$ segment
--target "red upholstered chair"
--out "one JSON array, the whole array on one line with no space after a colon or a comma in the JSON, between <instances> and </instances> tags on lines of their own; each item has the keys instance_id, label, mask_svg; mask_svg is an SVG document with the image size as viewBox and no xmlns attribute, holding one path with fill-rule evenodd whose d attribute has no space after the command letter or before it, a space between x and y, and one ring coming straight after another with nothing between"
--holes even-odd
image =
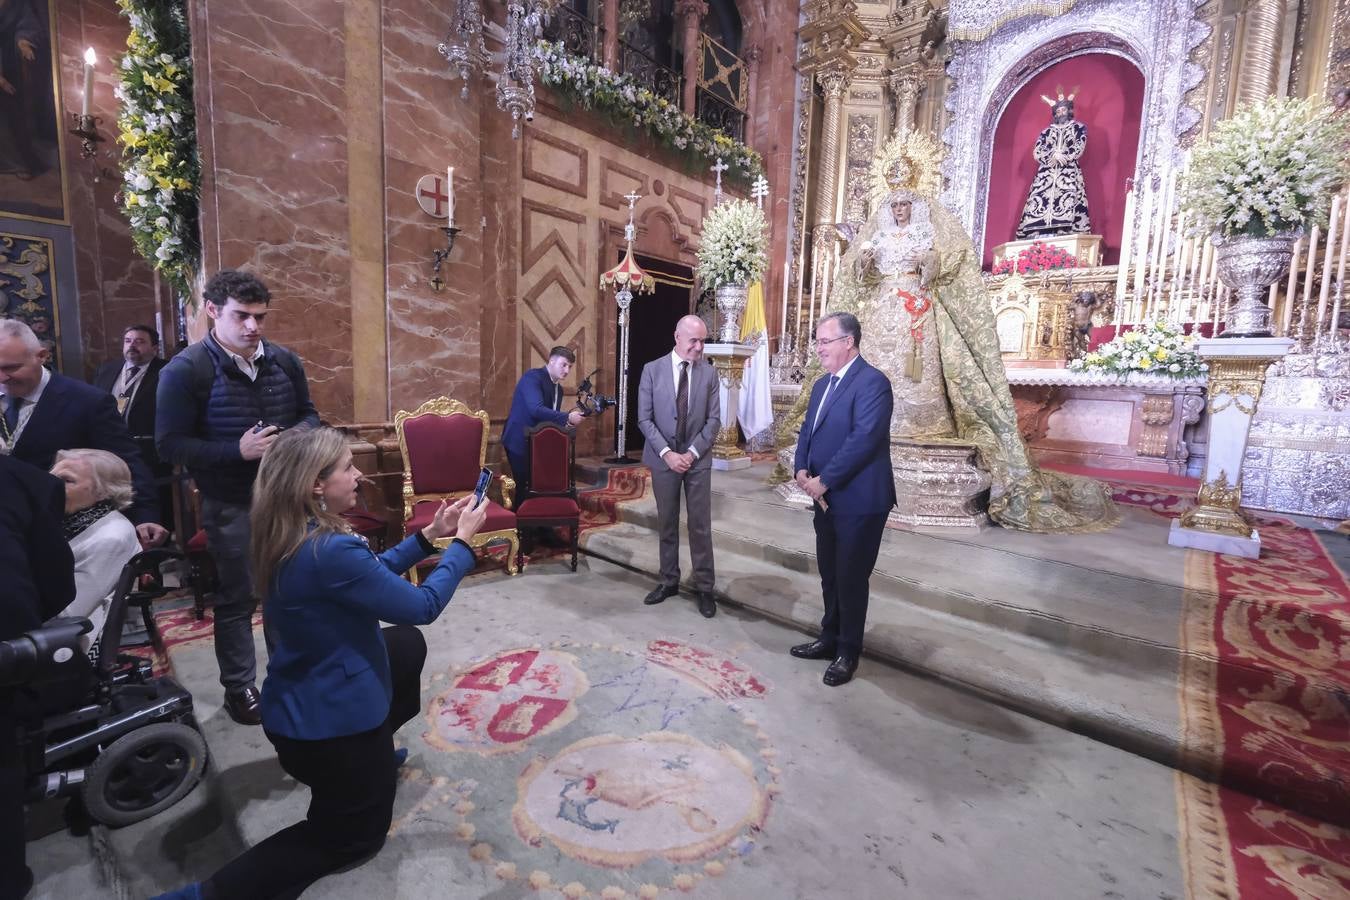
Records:
<instances>
[{"instance_id":1,"label":"red upholstered chair","mask_svg":"<svg viewBox=\"0 0 1350 900\"><path fill-rule=\"evenodd\" d=\"M574 434L551 423L543 423L532 428L527 435L527 450L530 461L530 491L516 509L518 528L547 527L571 527L571 568L574 573L577 567L580 512L573 473L575 448Z\"/></svg>"},{"instance_id":2,"label":"red upholstered chair","mask_svg":"<svg viewBox=\"0 0 1350 900\"><path fill-rule=\"evenodd\" d=\"M459 401L441 397L426 402L413 412L398 411L394 421L403 461L404 534L410 535L430 523L441 500L455 500L473 491L486 455L489 424L488 412L482 410L474 411ZM517 573L519 546L516 517L510 509L514 487L513 479L498 474L494 479L500 484L502 503L487 498L488 512L483 528L470 543L476 550L493 543L505 542L509 545L505 566L510 575ZM414 583L419 579L415 567L409 574ZM440 547L448 546L450 536L437 543Z\"/></svg>"}]
</instances>

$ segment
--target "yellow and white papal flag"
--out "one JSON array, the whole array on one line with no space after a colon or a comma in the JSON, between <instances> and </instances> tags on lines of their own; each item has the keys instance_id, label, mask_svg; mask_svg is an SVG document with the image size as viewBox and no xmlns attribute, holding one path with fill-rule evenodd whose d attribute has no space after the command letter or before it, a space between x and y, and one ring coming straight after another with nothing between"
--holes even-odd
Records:
<instances>
[{"instance_id":1,"label":"yellow and white papal flag","mask_svg":"<svg viewBox=\"0 0 1350 900\"><path fill-rule=\"evenodd\" d=\"M773 415L770 381L770 359L762 281L750 285L740 335L741 343L756 347L755 355L747 360L739 403L739 422L747 441L772 425Z\"/></svg>"}]
</instances>

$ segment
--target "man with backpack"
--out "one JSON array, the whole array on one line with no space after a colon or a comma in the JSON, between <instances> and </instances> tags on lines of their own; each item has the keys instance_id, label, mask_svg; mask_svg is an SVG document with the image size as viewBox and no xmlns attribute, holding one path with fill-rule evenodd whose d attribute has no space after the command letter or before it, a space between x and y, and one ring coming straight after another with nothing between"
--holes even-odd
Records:
<instances>
[{"instance_id":1,"label":"man with backpack","mask_svg":"<svg viewBox=\"0 0 1350 900\"><path fill-rule=\"evenodd\" d=\"M162 370L157 391L156 444L161 459L185 467L201 494L202 523L220 581L214 606L215 648L228 715L241 725L261 724L251 620L257 605L249 562L251 492L261 459L282 429L319 425L301 361L293 351L261 339L271 297L267 287L252 274L225 269L210 279L202 293L213 327L206 337L176 355Z\"/></svg>"}]
</instances>

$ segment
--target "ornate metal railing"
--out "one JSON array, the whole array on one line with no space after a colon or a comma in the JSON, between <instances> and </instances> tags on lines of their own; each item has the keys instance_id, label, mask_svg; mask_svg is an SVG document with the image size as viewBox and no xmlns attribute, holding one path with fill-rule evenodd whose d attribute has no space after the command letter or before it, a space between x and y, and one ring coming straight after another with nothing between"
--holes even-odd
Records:
<instances>
[{"instance_id":1,"label":"ornate metal railing","mask_svg":"<svg viewBox=\"0 0 1350 900\"><path fill-rule=\"evenodd\" d=\"M704 89L700 88L697 93L696 104L696 119L722 132L737 141L744 141L745 121L746 117L744 112L725 102Z\"/></svg>"},{"instance_id":2,"label":"ornate metal railing","mask_svg":"<svg viewBox=\"0 0 1350 900\"><path fill-rule=\"evenodd\" d=\"M619 71L630 76L657 95L678 106L681 101L683 79L680 73L660 64L648 54L625 41L619 41Z\"/></svg>"},{"instance_id":3,"label":"ornate metal railing","mask_svg":"<svg viewBox=\"0 0 1350 900\"><path fill-rule=\"evenodd\" d=\"M543 28L543 37L549 41L563 44L569 54L587 59L598 63L602 61L603 55L604 31L603 26L591 20L588 16L578 12L566 5L560 5L551 12L549 21Z\"/></svg>"},{"instance_id":4,"label":"ornate metal railing","mask_svg":"<svg viewBox=\"0 0 1350 900\"><path fill-rule=\"evenodd\" d=\"M700 34L700 62L695 116L701 121L724 132L737 140L743 140L745 128L745 113L748 97L748 77L744 61L732 51L706 34Z\"/></svg>"}]
</instances>

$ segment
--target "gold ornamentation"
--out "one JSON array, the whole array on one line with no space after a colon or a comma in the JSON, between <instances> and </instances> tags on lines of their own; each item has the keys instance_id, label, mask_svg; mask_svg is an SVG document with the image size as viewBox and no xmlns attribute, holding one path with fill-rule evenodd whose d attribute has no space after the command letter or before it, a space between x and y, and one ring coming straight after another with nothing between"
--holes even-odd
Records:
<instances>
[{"instance_id":1,"label":"gold ornamentation","mask_svg":"<svg viewBox=\"0 0 1350 900\"><path fill-rule=\"evenodd\" d=\"M1274 359L1262 357L1212 357L1207 360L1210 366L1208 389L1208 410L1212 416L1234 405L1244 415L1251 416L1255 414L1262 392L1267 370ZM1250 402L1243 401L1242 397L1250 397Z\"/></svg>"},{"instance_id":2,"label":"gold ornamentation","mask_svg":"<svg viewBox=\"0 0 1350 900\"><path fill-rule=\"evenodd\" d=\"M1221 469L1217 477L1201 486L1198 494L1197 505L1186 511L1180 517L1181 527L1186 528L1250 538L1254 529L1241 510L1241 475L1237 484L1230 484L1225 470Z\"/></svg>"},{"instance_id":3,"label":"gold ornamentation","mask_svg":"<svg viewBox=\"0 0 1350 900\"><path fill-rule=\"evenodd\" d=\"M894 137L884 146L873 162L871 171L872 199L874 203L896 190L907 189L926 197L936 198L942 189L941 163L945 153L941 144L929 135L916 131Z\"/></svg>"}]
</instances>

